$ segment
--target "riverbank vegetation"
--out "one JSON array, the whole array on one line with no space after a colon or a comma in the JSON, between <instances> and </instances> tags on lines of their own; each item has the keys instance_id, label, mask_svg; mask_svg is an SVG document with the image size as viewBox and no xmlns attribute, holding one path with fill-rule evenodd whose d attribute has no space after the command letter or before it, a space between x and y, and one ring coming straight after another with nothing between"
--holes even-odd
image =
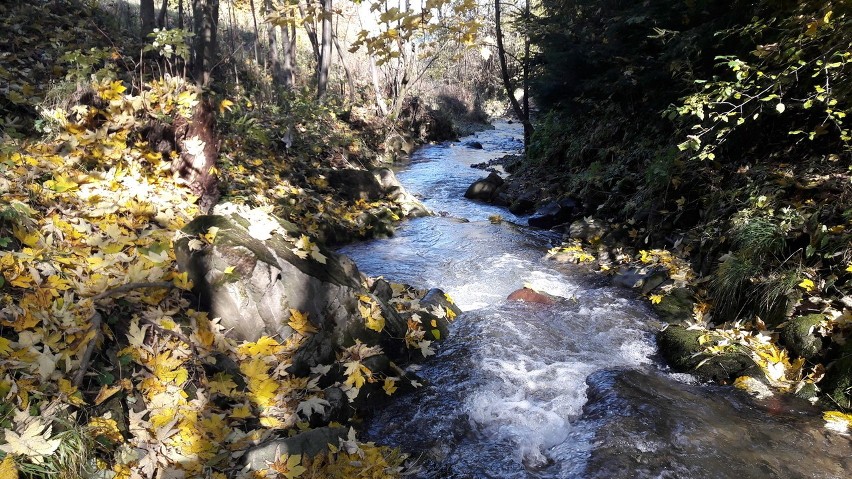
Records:
<instances>
[{"instance_id":1,"label":"riverbank vegetation","mask_svg":"<svg viewBox=\"0 0 852 479\"><path fill-rule=\"evenodd\" d=\"M829 409L850 410L849 336L852 317L852 154L849 122L852 24L848 2L808 2L622 1L544 0L536 14L524 23L535 47L530 86L538 114L526 161L514 171L516 196L532 195L540 202L570 197L582 205L580 215L604 221L602 233L577 237L560 251L575 249L574 261L597 259L609 271L668 269L665 282L643 293L669 319L688 331L696 359L675 364L690 372L730 352L746 357L737 374L715 377L745 387L758 383L821 400ZM672 274L672 257L685 260L684 272Z\"/></svg>"}]
</instances>

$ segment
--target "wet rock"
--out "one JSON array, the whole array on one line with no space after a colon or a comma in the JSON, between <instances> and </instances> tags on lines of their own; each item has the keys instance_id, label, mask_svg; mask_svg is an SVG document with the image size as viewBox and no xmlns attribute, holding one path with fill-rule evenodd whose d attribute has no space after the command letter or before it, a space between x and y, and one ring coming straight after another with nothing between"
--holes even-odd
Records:
<instances>
[{"instance_id":1,"label":"wet rock","mask_svg":"<svg viewBox=\"0 0 852 479\"><path fill-rule=\"evenodd\" d=\"M781 333L781 339L788 349L798 357L810 359L817 355L822 348L822 340L814 334L814 329L825 317L821 314L813 314L794 318L788 321Z\"/></svg>"},{"instance_id":2,"label":"wet rock","mask_svg":"<svg viewBox=\"0 0 852 479\"><path fill-rule=\"evenodd\" d=\"M848 341L838 352L836 359L828 368L825 377L820 383L820 387L829 399L830 407L834 408L839 407L846 409L852 408L852 341Z\"/></svg>"},{"instance_id":3,"label":"wet rock","mask_svg":"<svg viewBox=\"0 0 852 479\"><path fill-rule=\"evenodd\" d=\"M639 290L640 294L645 295L649 293L668 279L668 272L663 268L630 268L617 273L613 278L613 284L622 287Z\"/></svg>"},{"instance_id":4,"label":"wet rock","mask_svg":"<svg viewBox=\"0 0 852 479\"><path fill-rule=\"evenodd\" d=\"M479 150L483 149L483 146L481 142L473 140L474 141L469 141L465 143L465 146L472 149L479 149Z\"/></svg>"},{"instance_id":5,"label":"wet rock","mask_svg":"<svg viewBox=\"0 0 852 479\"><path fill-rule=\"evenodd\" d=\"M580 213L581 205L576 201L570 198L565 198L558 201L553 201L538 209L534 215L528 219L528 226L545 229L549 229L568 222L572 220Z\"/></svg>"},{"instance_id":6,"label":"wet rock","mask_svg":"<svg viewBox=\"0 0 852 479\"><path fill-rule=\"evenodd\" d=\"M420 301L420 306L425 308L426 312L420 311L416 313L421 317L421 322L425 325L426 335L426 339L433 340L445 339L449 334L449 327L451 320L463 312L448 297L443 291L437 288L433 288L427 292Z\"/></svg>"},{"instance_id":7,"label":"wet rock","mask_svg":"<svg viewBox=\"0 0 852 479\"><path fill-rule=\"evenodd\" d=\"M347 439L347 429L342 427L323 427L309 430L288 438L280 438L271 440L247 450L243 457L244 463L252 470L268 469L268 463L273 463L280 457L286 455L303 455L309 457L313 457L328 450L329 445L338 447L341 439Z\"/></svg>"},{"instance_id":8,"label":"wet rock","mask_svg":"<svg viewBox=\"0 0 852 479\"><path fill-rule=\"evenodd\" d=\"M512 202L509 207L509 211L517 215L522 215L534 211L536 194L533 192L526 192L514 200Z\"/></svg>"},{"instance_id":9,"label":"wet rock","mask_svg":"<svg viewBox=\"0 0 852 479\"><path fill-rule=\"evenodd\" d=\"M464 195L465 198L492 202L492 199L496 197L499 188L504 185L504 180L496 173L492 172L485 178L475 181L467 190Z\"/></svg>"},{"instance_id":10,"label":"wet rock","mask_svg":"<svg viewBox=\"0 0 852 479\"><path fill-rule=\"evenodd\" d=\"M704 349L699 343L699 338L703 333L697 330L690 330L678 325L672 325L658 333L657 340L660 352L672 368L679 372L694 374L703 380L724 383L732 383L738 376L749 375L755 377L762 377L762 371L745 352L732 352L715 355L708 355L703 353Z\"/></svg>"},{"instance_id":11,"label":"wet rock","mask_svg":"<svg viewBox=\"0 0 852 479\"><path fill-rule=\"evenodd\" d=\"M569 476L587 479L682 478L724 479L733 478L810 478L829 479L848 477L852 461L852 442L842 435L827 433L819 410L801 399L785 395L756 400L732 388L713 388L676 381L665 375L634 370L603 370L588 377L587 403L583 407L583 420L594 424L594 444L583 469Z\"/></svg>"},{"instance_id":12,"label":"wet rock","mask_svg":"<svg viewBox=\"0 0 852 479\"><path fill-rule=\"evenodd\" d=\"M384 198L396 202L402 208L404 217L419 217L429 215L429 210L420 201L408 192L398 180L392 170L388 168L380 168L371 171L351 169L330 170L325 174L330 187L334 188L342 198L351 201L363 200L368 201L374 201Z\"/></svg>"},{"instance_id":13,"label":"wet rock","mask_svg":"<svg viewBox=\"0 0 852 479\"><path fill-rule=\"evenodd\" d=\"M529 288L525 287L512 292L507 298L507 300L514 301L519 301L551 305L556 303L556 299L554 296L536 291Z\"/></svg>"},{"instance_id":14,"label":"wet rock","mask_svg":"<svg viewBox=\"0 0 852 479\"><path fill-rule=\"evenodd\" d=\"M573 221L568 228L568 234L570 238L574 239L591 240L603 237L607 232L607 228L605 223L599 220L589 217Z\"/></svg>"},{"instance_id":15,"label":"wet rock","mask_svg":"<svg viewBox=\"0 0 852 479\"><path fill-rule=\"evenodd\" d=\"M691 291L686 288L674 288L668 294L664 295L659 303L651 304L652 308L662 320L671 323L677 323L691 318L693 314L693 308L695 304L695 300Z\"/></svg>"},{"instance_id":16,"label":"wet rock","mask_svg":"<svg viewBox=\"0 0 852 479\"><path fill-rule=\"evenodd\" d=\"M399 204L403 211L403 215L407 217L418 217L427 216L431 214L427 207L416 197L407 191L397 178L392 170L385 168L382 168L371 171L378 182L383 193L391 200Z\"/></svg>"}]
</instances>

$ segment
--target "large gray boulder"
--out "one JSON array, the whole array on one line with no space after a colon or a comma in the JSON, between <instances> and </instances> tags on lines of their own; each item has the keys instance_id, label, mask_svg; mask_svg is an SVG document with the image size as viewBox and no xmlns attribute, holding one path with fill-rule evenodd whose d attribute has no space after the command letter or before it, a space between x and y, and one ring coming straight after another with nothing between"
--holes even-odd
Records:
<instances>
[{"instance_id":1,"label":"large gray boulder","mask_svg":"<svg viewBox=\"0 0 852 479\"><path fill-rule=\"evenodd\" d=\"M340 441L347 439L347 429L343 427L323 427L315 429L308 430L291 437L274 439L247 450L243 457L244 463L252 470L268 469L269 465L283 456L290 456L301 455L310 458L328 451L330 445L336 448L340 447Z\"/></svg>"},{"instance_id":2,"label":"large gray boulder","mask_svg":"<svg viewBox=\"0 0 852 479\"><path fill-rule=\"evenodd\" d=\"M486 201L493 201L501 190L505 182L497 173L491 172L487 177L476 181L468 187L464 195L465 198Z\"/></svg>"},{"instance_id":3,"label":"large gray boulder","mask_svg":"<svg viewBox=\"0 0 852 479\"><path fill-rule=\"evenodd\" d=\"M359 270L350 259L310 244L306 247L302 236L295 225L258 210L232 206L217 207L218 214L197 217L183 229L184 236L175 242L175 253L179 267L188 273L203 308L221 319L221 323L235 339L253 341L263 335L289 337L293 332L289 325L290 308L306 313L310 322L318 329L326 332L327 339L338 345L349 344L356 339L369 340L371 334L351 318L358 317L357 297L363 290ZM216 232L211 244L199 240L200 235L208 234Z\"/></svg>"},{"instance_id":4,"label":"large gray boulder","mask_svg":"<svg viewBox=\"0 0 852 479\"><path fill-rule=\"evenodd\" d=\"M175 242L175 254L180 269L187 272L202 309L221 319L220 323L232 339L253 341L262 336L273 336L283 341L295 333L289 324L294 310L304 313L316 332L310 334L293 357L288 371L298 376L308 376L312 367L334 363L340 351L359 342L369 346L380 346L392 361L411 358L410 346L404 339L409 332L409 320L412 314L419 313L423 319L426 340L443 339L448 332L448 321L461 312L439 290L419 291L404 285L396 285L416 291L405 298L395 297L390 283L374 293L367 289L367 282L350 259L314 244L292 224L260 210L231 204L216 206L214 214L197 217L182 230L182 237ZM371 327L365 319L364 310L381 316L381 328Z\"/></svg>"},{"instance_id":5,"label":"large gray boulder","mask_svg":"<svg viewBox=\"0 0 852 479\"><path fill-rule=\"evenodd\" d=\"M418 217L430 215L429 210L416 198L408 192L398 180L392 170L388 168L379 168L370 171L366 170L349 169L329 170L326 174L329 185L336 190L341 197L350 201L362 200L367 201L374 201L382 199L387 199L398 204L404 217Z\"/></svg>"}]
</instances>

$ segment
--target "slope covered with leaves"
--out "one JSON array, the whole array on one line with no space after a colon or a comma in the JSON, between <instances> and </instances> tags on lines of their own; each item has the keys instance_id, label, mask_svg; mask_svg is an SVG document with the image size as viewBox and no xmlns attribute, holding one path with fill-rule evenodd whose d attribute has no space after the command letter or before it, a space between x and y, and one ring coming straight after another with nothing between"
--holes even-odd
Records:
<instances>
[{"instance_id":1,"label":"slope covered with leaves","mask_svg":"<svg viewBox=\"0 0 852 479\"><path fill-rule=\"evenodd\" d=\"M289 324L297 333L286 341L264 336L253 342L233 341L208 314L195 310L187 275L176 268L173 246L181 228L199 213L198 200L171 168L178 151L163 151L150 134L155 127L188 120L204 93L179 76L150 77L128 67L140 48L94 20L106 18L102 12L70 2L0 5L0 115L3 119L0 158L0 436L0 477L213 477L397 478L403 457L397 450L357 442L353 432L337 447L313 457L286 456L260 470L242 471L241 454L268 437L291 435L320 425L316 419L329 405L322 390L332 382L355 394L366 383L376 383L388 397L403 385L404 377L376 376L362 361L382 352L358 343L338 355L334 371L323 367L302 378L286 372L295 352L315 331L303 312L292 310ZM227 199L271 210L301 227L304 251L313 252L316 241L340 241L388 233L407 207L389 199L352 201L330 188L325 175L336 161L370 164L365 149L378 147L378 140L361 140L370 120L363 120L361 132L336 117L334 109L294 96L287 116L270 105L255 106L249 98L223 94L218 102L223 148L218 171ZM399 309L417 308L414 290L393 284L393 301ZM405 345L423 355L432 353L415 323ZM383 319L365 296L362 313L369 328L381 330ZM286 152L269 131L296 130L299 137ZM215 240L214 230L194 239L201 245ZM80 41L84 38L113 39L98 45Z\"/></svg>"},{"instance_id":2,"label":"slope covered with leaves","mask_svg":"<svg viewBox=\"0 0 852 479\"><path fill-rule=\"evenodd\" d=\"M674 280L651 294L655 304L685 285L697 310L681 319L708 334L703 340L712 354L743 348L756 351L753 358L765 369L764 381L791 391L821 389L829 406L850 408L847 338L852 314L852 189L849 114L852 24L848 2L770 2L554 0L544 2L545 12L535 33L539 52L535 94L543 111L524 167L517 175L517 184L545 184L540 198L570 196L582 200L586 214L607 220L607 235L592 240L623 247L613 258L639 265L657 264L651 257L662 253L686 259L695 273L685 281ZM816 354L801 358L780 332L816 313L818 320L804 331L818 345ZM596 252L597 246L587 243L579 248Z\"/></svg>"}]
</instances>

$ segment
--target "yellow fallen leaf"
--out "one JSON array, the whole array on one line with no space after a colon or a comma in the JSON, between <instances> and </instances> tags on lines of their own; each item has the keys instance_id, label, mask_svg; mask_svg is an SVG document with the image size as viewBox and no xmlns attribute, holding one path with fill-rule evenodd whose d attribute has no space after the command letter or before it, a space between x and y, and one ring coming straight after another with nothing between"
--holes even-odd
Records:
<instances>
[{"instance_id":1,"label":"yellow fallen leaf","mask_svg":"<svg viewBox=\"0 0 852 479\"><path fill-rule=\"evenodd\" d=\"M806 278L799 283L798 286L804 289L809 292L815 289L815 285L813 281L810 279Z\"/></svg>"},{"instance_id":2,"label":"yellow fallen leaf","mask_svg":"<svg viewBox=\"0 0 852 479\"><path fill-rule=\"evenodd\" d=\"M6 456L0 464L0 476L4 479L18 479L18 470L14 458L11 454L7 454Z\"/></svg>"},{"instance_id":3,"label":"yellow fallen leaf","mask_svg":"<svg viewBox=\"0 0 852 479\"><path fill-rule=\"evenodd\" d=\"M122 389L120 385L109 387L111 386L103 385L94 401L94 405L99 405L108 399L116 393Z\"/></svg>"}]
</instances>

